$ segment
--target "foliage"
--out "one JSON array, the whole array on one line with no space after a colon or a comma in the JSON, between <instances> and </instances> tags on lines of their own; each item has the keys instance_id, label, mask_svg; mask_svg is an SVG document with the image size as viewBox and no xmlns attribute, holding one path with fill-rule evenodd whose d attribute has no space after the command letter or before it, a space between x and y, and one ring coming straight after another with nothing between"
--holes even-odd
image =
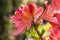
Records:
<instances>
[{"instance_id":1,"label":"foliage","mask_svg":"<svg viewBox=\"0 0 60 40\"><path fill-rule=\"evenodd\" d=\"M48 1L44 0L0 0L0 19L1 17L0 22L0 40L60 40L60 0L46 0ZM13 16L10 15L14 14ZM14 33L12 32L15 31ZM15 11L15 14L14 13ZM46 21L48 22L45 22Z\"/></svg>"}]
</instances>

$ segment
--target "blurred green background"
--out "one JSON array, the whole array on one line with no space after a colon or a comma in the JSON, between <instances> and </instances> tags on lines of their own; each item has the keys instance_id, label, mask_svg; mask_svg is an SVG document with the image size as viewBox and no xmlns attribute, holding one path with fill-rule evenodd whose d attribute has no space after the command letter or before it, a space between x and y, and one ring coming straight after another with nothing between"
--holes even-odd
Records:
<instances>
[{"instance_id":1,"label":"blurred green background","mask_svg":"<svg viewBox=\"0 0 60 40\"><path fill-rule=\"evenodd\" d=\"M21 6L22 5L26 5L32 2L34 2L39 6L37 7L41 6L45 7L44 3L42 3L46 0L0 0L0 40L37 40L39 39L34 39L28 35L25 35L27 34L25 33L30 34L28 33L27 32L19 35L15 37L12 35L13 30L14 32L14 27L12 26L14 26L10 18L11 15L13 15L16 9L17 8ZM49 2L51 1L49 0L48 0Z\"/></svg>"}]
</instances>

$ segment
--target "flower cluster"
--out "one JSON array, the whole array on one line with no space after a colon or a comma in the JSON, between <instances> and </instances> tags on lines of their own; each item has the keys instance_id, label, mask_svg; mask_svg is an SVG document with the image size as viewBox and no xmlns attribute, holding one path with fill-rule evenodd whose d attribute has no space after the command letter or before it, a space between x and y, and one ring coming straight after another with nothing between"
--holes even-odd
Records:
<instances>
[{"instance_id":1,"label":"flower cluster","mask_svg":"<svg viewBox=\"0 0 60 40\"><path fill-rule=\"evenodd\" d=\"M49 14L53 14L53 16L51 16L51 19L48 22L53 26L49 30L51 34L49 40L60 40L60 37L59 37L60 36L60 0L51 0L50 8L49 11L46 12L50 13L48 14L47 17ZM47 7L49 7L49 5ZM51 9L52 11L50 11ZM45 13L46 14L46 13ZM50 18L50 17L49 18ZM48 19L48 18L47 19ZM52 19L52 20L51 20Z\"/></svg>"},{"instance_id":2,"label":"flower cluster","mask_svg":"<svg viewBox=\"0 0 60 40\"><path fill-rule=\"evenodd\" d=\"M52 34L48 37L50 37L49 40L60 40L60 0L51 0L51 4L47 4L49 3L46 1L44 3L46 7L45 11L43 7L39 7L39 9L35 3L30 3L30 4L26 6L27 5L23 5L23 6L18 8L15 12L15 15L11 16L12 21L15 23L15 28L17 28L17 29L13 34L13 35L17 35L21 33L25 30L30 30L31 25L34 23L37 24L35 23L40 23L44 20L48 21L52 26L49 30L49 32ZM44 11L44 12L43 13L43 11Z\"/></svg>"},{"instance_id":3,"label":"flower cluster","mask_svg":"<svg viewBox=\"0 0 60 40\"><path fill-rule=\"evenodd\" d=\"M42 8L44 7L37 8L37 5L34 3L30 3L28 6L24 5L16 10L15 15L11 16L12 21L15 23L15 28L17 28L17 30L12 34L16 36L17 35L25 30L30 30L30 28L33 23L31 22L37 23L41 23L43 21L40 19L38 19L42 13L44 9ZM37 22L37 20L38 20L38 21Z\"/></svg>"}]
</instances>

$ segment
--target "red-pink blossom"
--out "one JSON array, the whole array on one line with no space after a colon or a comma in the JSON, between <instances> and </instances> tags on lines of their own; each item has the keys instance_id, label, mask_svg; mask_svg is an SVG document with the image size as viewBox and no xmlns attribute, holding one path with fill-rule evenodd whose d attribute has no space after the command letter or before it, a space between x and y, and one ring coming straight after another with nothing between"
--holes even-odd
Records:
<instances>
[{"instance_id":1,"label":"red-pink blossom","mask_svg":"<svg viewBox=\"0 0 60 40\"><path fill-rule=\"evenodd\" d=\"M58 13L57 13L53 16L56 17L58 22L57 23L55 22L50 22L51 25L55 27L60 27L60 14ZM54 20L53 19L53 21L54 21Z\"/></svg>"},{"instance_id":2,"label":"red-pink blossom","mask_svg":"<svg viewBox=\"0 0 60 40\"><path fill-rule=\"evenodd\" d=\"M51 7L52 8L54 9L52 9L54 13L51 13L55 15L52 16L52 20L55 16L55 22L54 20L48 21L52 26L53 27L49 29L51 30L49 30L51 34L49 40L60 40L60 0L51 0L51 5L50 3Z\"/></svg>"},{"instance_id":3,"label":"red-pink blossom","mask_svg":"<svg viewBox=\"0 0 60 40\"><path fill-rule=\"evenodd\" d=\"M54 16L57 18L58 22L59 23L50 22L50 23L52 26L52 28L48 29L51 31L49 31L51 34L49 40L60 40L60 14L56 13Z\"/></svg>"},{"instance_id":4,"label":"red-pink blossom","mask_svg":"<svg viewBox=\"0 0 60 40\"><path fill-rule=\"evenodd\" d=\"M30 30L31 24L32 26L32 21L35 23L40 23L40 21L40 20L38 19L41 14L42 14L43 10L43 7L38 8L36 4L35 3L31 3L27 5L22 5L24 6L20 7L16 10L14 15L12 16L11 17L11 18L15 25L15 27L17 30L12 34L16 36L17 35L25 31L26 30ZM38 22L37 20L38 20L39 20Z\"/></svg>"},{"instance_id":5,"label":"red-pink blossom","mask_svg":"<svg viewBox=\"0 0 60 40\"><path fill-rule=\"evenodd\" d=\"M52 7L56 9L60 9L60 0L51 0L51 3Z\"/></svg>"},{"instance_id":6,"label":"red-pink blossom","mask_svg":"<svg viewBox=\"0 0 60 40\"><path fill-rule=\"evenodd\" d=\"M54 10L55 13L53 17L57 18L57 22L50 22L53 26L58 27L60 26L60 0L51 0L51 4L50 4Z\"/></svg>"},{"instance_id":7,"label":"red-pink blossom","mask_svg":"<svg viewBox=\"0 0 60 40\"><path fill-rule=\"evenodd\" d=\"M60 40L60 27L52 27L50 30L51 34L49 40Z\"/></svg>"},{"instance_id":8,"label":"red-pink blossom","mask_svg":"<svg viewBox=\"0 0 60 40\"><path fill-rule=\"evenodd\" d=\"M57 21L56 17L53 17L55 13L56 14L54 9L49 3L49 6L47 1L44 2L44 3L46 6L46 8L42 15L40 16L40 20L41 19L45 20L49 22L49 21L53 22L57 22ZM55 21L52 21L53 20Z\"/></svg>"},{"instance_id":9,"label":"red-pink blossom","mask_svg":"<svg viewBox=\"0 0 60 40\"><path fill-rule=\"evenodd\" d=\"M52 26L52 28L48 29L51 31L49 31L51 34L49 40L60 40L60 0L51 0L51 4L48 5L47 1L45 2L46 8L44 12L40 18L41 19L48 21Z\"/></svg>"},{"instance_id":10,"label":"red-pink blossom","mask_svg":"<svg viewBox=\"0 0 60 40\"><path fill-rule=\"evenodd\" d=\"M40 15L40 19L46 20L47 21L51 24L55 26L56 26L60 25L60 21L59 23L60 17L60 9L58 8L60 8L57 3L59 3L59 0L51 0L51 5L50 3L49 6L47 2L43 3L46 5L46 8L42 15L41 17ZM57 5L52 5L55 4ZM55 6L56 6L56 7L55 8Z\"/></svg>"}]
</instances>

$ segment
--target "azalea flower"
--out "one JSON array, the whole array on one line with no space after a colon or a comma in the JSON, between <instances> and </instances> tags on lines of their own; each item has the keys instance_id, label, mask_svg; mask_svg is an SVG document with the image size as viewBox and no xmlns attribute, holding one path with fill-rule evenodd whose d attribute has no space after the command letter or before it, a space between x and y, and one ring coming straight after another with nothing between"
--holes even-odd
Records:
<instances>
[{"instance_id":1,"label":"azalea flower","mask_svg":"<svg viewBox=\"0 0 60 40\"><path fill-rule=\"evenodd\" d=\"M48 21L48 22L54 26L60 26L60 21L59 23L60 17L60 5L59 7L60 3L60 0L51 0L51 4L48 5L48 2L46 0L44 4L46 5L46 9L40 18L41 19Z\"/></svg>"},{"instance_id":2,"label":"azalea flower","mask_svg":"<svg viewBox=\"0 0 60 40\"><path fill-rule=\"evenodd\" d=\"M60 40L60 27L52 27L50 30L51 34L49 40Z\"/></svg>"},{"instance_id":3,"label":"azalea flower","mask_svg":"<svg viewBox=\"0 0 60 40\"><path fill-rule=\"evenodd\" d=\"M45 15L42 15L42 17L45 16L45 18L42 19L44 19L47 20L53 26L49 29L49 31L51 34L49 40L60 40L60 0L51 0L51 4L48 5L48 4L46 4L47 5L47 7L50 7L50 9L48 8L49 9L49 11L48 10L44 13ZM53 14L52 16L51 15L49 16L49 14ZM47 15L47 13L50 13ZM46 15L46 16L45 16Z\"/></svg>"},{"instance_id":4,"label":"azalea flower","mask_svg":"<svg viewBox=\"0 0 60 40\"><path fill-rule=\"evenodd\" d=\"M58 10L60 9L60 0L51 0L51 3L52 7Z\"/></svg>"},{"instance_id":5,"label":"azalea flower","mask_svg":"<svg viewBox=\"0 0 60 40\"><path fill-rule=\"evenodd\" d=\"M51 0L51 4L48 5L48 2L46 0L44 4L46 5L46 8L42 15L41 17L40 15L40 19L42 19L48 21L52 26L53 27L49 29L49 31L51 34L49 40L60 40L60 0Z\"/></svg>"},{"instance_id":6,"label":"azalea flower","mask_svg":"<svg viewBox=\"0 0 60 40\"><path fill-rule=\"evenodd\" d=\"M57 19L57 22L53 23L55 22L50 22L53 26L58 27L60 26L60 0L51 0L51 5L55 12L54 17L58 18Z\"/></svg>"},{"instance_id":7,"label":"azalea flower","mask_svg":"<svg viewBox=\"0 0 60 40\"><path fill-rule=\"evenodd\" d=\"M49 23L52 24L52 28L49 29L49 30L51 34L49 40L60 40L60 14L55 14L54 16L57 18L58 22L59 23L55 23L51 22Z\"/></svg>"},{"instance_id":8,"label":"azalea flower","mask_svg":"<svg viewBox=\"0 0 60 40\"><path fill-rule=\"evenodd\" d=\"M60 40L60 14L56 13L54 16L57 18L58 22L59 23L50 22L51 25L52 23L52 28L49 29L49 30L51 34L49 40Z\"/></svg>"},{"instance_id":9,"label":"azalea flower","mask_svg":"<svg viewBox=\"0 0 60 40\"><path fill-rule=\"evenodd\" d=\"M54 11L56 11L49 3L49 6L47 1L44 2L44 3L46 6L46 8L42 15L41 14L40 19L47 20L45 21L57 23L58 22L56 17L53 16L57 13ZM54 21L53 22L53 20L54 20Z\"/></svg>"},{"instance_id":10,"label":"azalea flower","mask_svg":"<svg viewBox=\"0 0 60 40\"><path fill-rule=\"evenodd\" d=\"M51 25L55 27L60 27L60 14L58 13L57 13L53 16L56 17L58 22L57 23L55 22L50 22Z\"/></svg>"},{"instance_id":11,"label":"azalea flower","mask_svg":"<svg viewBox=\"0 0 60 40\"><path fill-rule=\"evenodd\" d=\"M11 18L15 25L16 30L17 29L13 34L15 36L25 31L26 30L30 30L30 28L34 21L35 25L37 23L41 23L42 20L40 19L38 19L41 15L44 9L43 8L43 7L38 8L36 4L35 3L31 3L27 5L23 5L23 6L18 8L15 12L15 14L11 16ZM38 20L38 21L37 22L37 20ZM41 20L41 21L40 22L40 20Z\"/></svg>"}]
</instances>

